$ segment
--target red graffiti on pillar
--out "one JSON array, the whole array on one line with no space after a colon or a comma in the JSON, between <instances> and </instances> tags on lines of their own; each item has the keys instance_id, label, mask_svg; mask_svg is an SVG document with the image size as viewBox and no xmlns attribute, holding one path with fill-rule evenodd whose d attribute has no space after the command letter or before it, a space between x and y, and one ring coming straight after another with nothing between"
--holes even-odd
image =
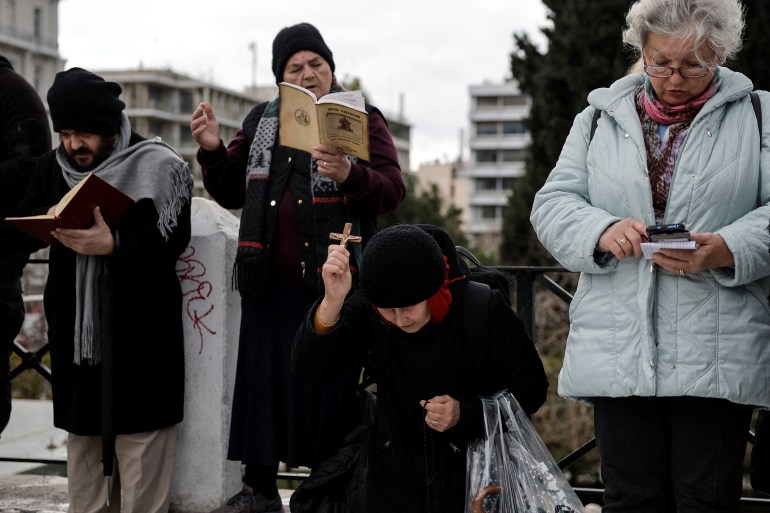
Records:
<instances>
[{"instance_id":1,"label":"red graffiti on pillar","mask_svg":"<svg viewBox=\"0 0 770 513\"><path fill-rule=\"evenodd\" d=\"M213 289L211 283L205 279L206 267L202 261L195 259L195 248L189 245L186 251L178 259L176 271L182 287L184 302L184 310L200 340L199 355L203 350L203 344L206 332L214 336L217 332L207 326L205 319L214 311L214 305L209 302Z\"/></svg>"}]
</instances>

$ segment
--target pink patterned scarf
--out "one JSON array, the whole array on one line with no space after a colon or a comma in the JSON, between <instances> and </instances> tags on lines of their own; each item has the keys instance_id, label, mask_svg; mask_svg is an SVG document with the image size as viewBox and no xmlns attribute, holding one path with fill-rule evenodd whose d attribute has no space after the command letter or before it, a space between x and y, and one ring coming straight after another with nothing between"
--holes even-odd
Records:
<instances>
[{"instance_id":1,"label":"pink patterned scarf","mask_svg":"<svg viewBox=\"0 0 770 513\"><path fill-rule=\"evenodd\" d=\"M647 162L656 222L661 223L664 217L668 194L675 167L689 128L692 121L707 101L718 91L721 81L717 71L709 87L698 97L685 104L673 107L665 106L656 98L649 78L645 77L645 84L638 89L636 106L642 127L647 153ZM670 125L662 140L659 135L660 124Z\"/></svg>"}]
</instances>

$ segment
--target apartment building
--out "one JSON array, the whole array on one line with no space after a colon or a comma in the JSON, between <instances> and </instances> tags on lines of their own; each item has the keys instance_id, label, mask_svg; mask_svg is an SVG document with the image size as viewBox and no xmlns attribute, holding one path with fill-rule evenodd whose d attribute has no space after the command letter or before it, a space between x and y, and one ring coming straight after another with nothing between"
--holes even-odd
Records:
<instances>
[{"instance_id":1,"label":"apartment building","mask_svg":"<svg viewBox=\"0 0 770 513\"><path fill-rule=\"evenodd\" d=\"M56 73L64 68L64 60L60 58L58 51L58 0L0 0L0 54L6 57L18 72L33 85L43 99Z\"/></svg>"},{"instance_id":2,"label":"apartment building","mask_svg":"<svg viewBox=\"0 0 770 513\"><path fill-rule=\"evenodd\" d=\"M250 88L242 93L185 75L169 69L150 69L139 68L120 70L93 70L107 80L118 82L124 88L121 97L126 104L126 113L135 131L148 138L159 136L165 142L176 149L190 166L195 180L195 195L206 196L203 187L200 168L195 157L198 147L192 138L190 127L191 114L200 102L207 101L212 104L219 125L222 138L226 143L234 137L243 120L254 105L272 98L278 89L274 86L263 88Z\"/></svg>"},{"instance_id":3,"label":"apartment building","mask_svg":"<svg viewBox=\"0 0 770 513\"><path fill-rule=\"evenodd\" d=\"M530 135L524 123L530 109L530 98L521 93L515 80L502 83L487 83L469 86L470 100L470 130L469 145L470 153L468 161L460 171L460 175L468 179L470 183L467 201L468 217L465 233L473 244L489 252L497 252L502 238L503 213L508 204L510 195L515 193L515 182L525 174L525 150L530 142Z\"/></svg>"}]
</instances>

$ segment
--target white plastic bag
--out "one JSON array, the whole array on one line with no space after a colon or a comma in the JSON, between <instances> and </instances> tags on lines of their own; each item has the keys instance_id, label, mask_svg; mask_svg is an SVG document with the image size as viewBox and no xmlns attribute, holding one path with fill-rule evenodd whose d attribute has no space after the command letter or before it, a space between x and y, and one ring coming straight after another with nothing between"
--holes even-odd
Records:
<instances>
[{"instance_id":1,"label":"white plastic bag","mask_svg":"<svg viewBox=\"0 0 770 513\"><path fill-rule=\"evenodd\" d=\"M528 418L512 394L498 391L493 397L482 397L485 420L485 437L475 440L469 445L467 462L466 513L584 513L583 506Z\"/></svg>"}]
</instances>

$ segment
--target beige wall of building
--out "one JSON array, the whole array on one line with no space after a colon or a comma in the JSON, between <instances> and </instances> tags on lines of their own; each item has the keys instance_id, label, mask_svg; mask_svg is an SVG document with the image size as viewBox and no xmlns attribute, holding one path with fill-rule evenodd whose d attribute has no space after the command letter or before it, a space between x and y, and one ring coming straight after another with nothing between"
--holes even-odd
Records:
<instances>
[{"instance_id":1,"label":"beige wall of building","mask_svg":"<svg viewBox=\"0 0 770 513\"><path fill-rule=\"evenodd\" d=\"M460 230L465 232L470 220L470 212L468 208L468 201L471 185L470 180L459 175L459 165L455 163L438 164L422 164L416 172L417 184L417 193L428 192L434 184L437 188L443 201L444 207L453 206L461 210L460 223Z\"/></svg>"}]
</instances>

